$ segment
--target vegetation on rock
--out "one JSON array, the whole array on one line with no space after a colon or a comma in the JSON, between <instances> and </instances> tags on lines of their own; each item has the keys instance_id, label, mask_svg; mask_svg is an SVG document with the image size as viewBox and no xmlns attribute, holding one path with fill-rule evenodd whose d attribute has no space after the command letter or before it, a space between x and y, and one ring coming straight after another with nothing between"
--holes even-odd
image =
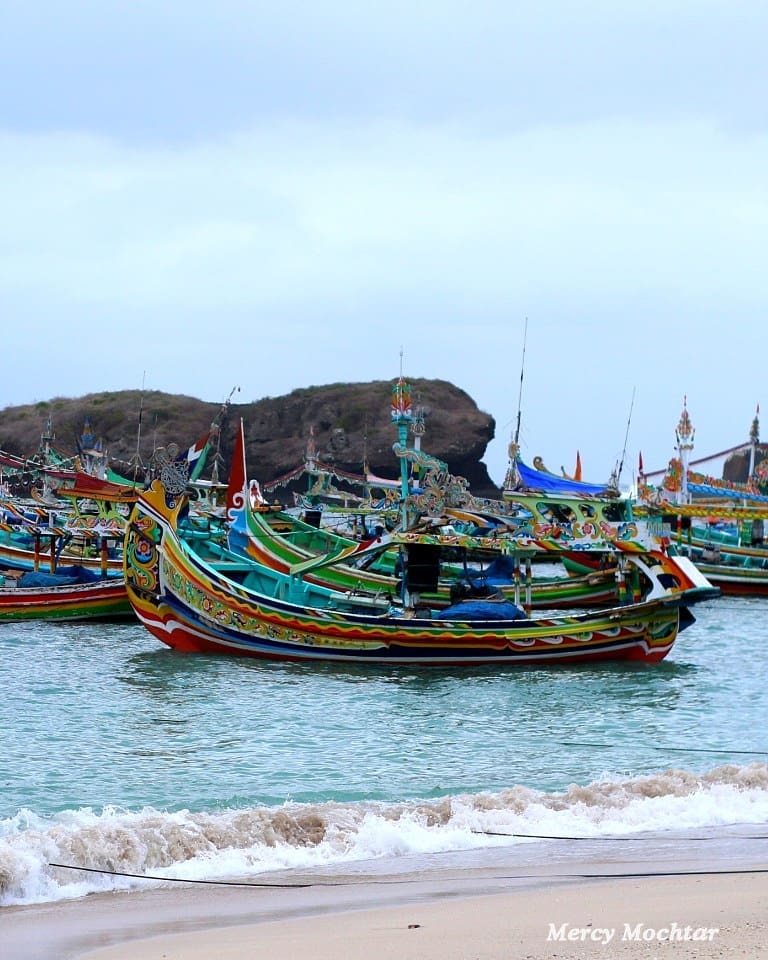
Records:
<instances>
[{"instance_id":1,"label":"vegetation on rock","mask_svg":"<svg viewBox=\"0 0 768 960\"><path fill-rule=\"evenodd\" d=\"M220 477L226 479L240 417L244 421L248 475L265 484L304 463L308 440L312 433L318 460L349 472L362 474L364 465L376 475L397 478L399 468L392 449L398 435L391 421L390 403L393 380L316 386L296 390L284 396L226 405L219 442ZM77 398L58 398L0 411L0 449L22 457L35 453L49 421L55 437L53 445L65 455L74 455L87 416L96 439L107 453L110 467L125 472L138 462L147 465L156 449L175 443L182 451L204 435L221 412L223 404L162 392L134 390L96 393ZM446 462L452 474L466 478L477 495L498 495L482 459L495 432L495 419L481 410L467 393L445 380L410 379L413 409L423 411L425 427L421 448Z\"/></svg>"}]
</instances>

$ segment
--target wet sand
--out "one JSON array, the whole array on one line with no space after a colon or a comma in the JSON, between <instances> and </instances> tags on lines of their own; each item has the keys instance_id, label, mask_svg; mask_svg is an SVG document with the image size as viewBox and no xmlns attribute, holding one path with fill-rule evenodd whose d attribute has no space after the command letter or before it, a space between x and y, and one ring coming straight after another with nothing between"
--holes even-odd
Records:
<instances>
[{"instance_id":1,"label":"wet sand","mask_svg":"<svg viewBox=\"0 0 768 960\"><path fill-rule=\"evenodd\" d=\"M768 958L768 871L763 842L756 840L726 854L688 857L692 850L671 849L660 859L615 856L604 848L558 859L540 848L521 863L520 850L478 854L468 863L465 855L432 862L406 863L388 874L383 869L262 877L263 885L182 884L158 886L138 892L90 895L78 901L5 908L0 913L3 960L219 960L242 960L257 956L278 960L417 960L576 960L583 957L628 958L684 957L697 958Z\"/></svg>"},{"instance_id":2,"label":"wet sand","mask_svg":"<svg viewBox=\"0 0 768 960\"><path fill-rule=\"evenodd\" d=\"M677 958L768 958L768 878L752 874L727 878L671 878L605 881L567 886L549 884L537 889L474 897L445 896L435 903L416 899L409 904L207 930L159 937L102 949L87 955L87 960L240 960L247 958L334 960L488 960L576 958L642 958L670 956Z\"/></svg>"}]
</instances>

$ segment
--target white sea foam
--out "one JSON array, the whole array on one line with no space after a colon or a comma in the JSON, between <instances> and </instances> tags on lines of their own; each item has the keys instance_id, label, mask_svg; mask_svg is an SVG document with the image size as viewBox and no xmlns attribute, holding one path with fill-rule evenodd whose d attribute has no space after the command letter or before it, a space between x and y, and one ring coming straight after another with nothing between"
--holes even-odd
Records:
<instances>
[{"instance_id":1,"label":"white sea foam","mask_svg":"<svg viewBox=\"0 0 768 960\"><path fill-rule=\"evenodd\" d=\"M75 898L96 891L140 889L163 881L138 877L196 880L266 879L264 875L275 870L297 870L407 855L467 850L492 845L531 842L531 837L605 837L768 822L768 764L721 766L701 775L674 769L652 775L600 781L550 794L518 786L496 793L464 794L436 799L395 803L353 803L297 804L206 812L166 812L150 808L132 811L115 808L70 810L45 819L26 809L0 823L0 904L7 905ZM92 873L62 868L51 864L88 868Z\"/></svg>"}]
</instances>

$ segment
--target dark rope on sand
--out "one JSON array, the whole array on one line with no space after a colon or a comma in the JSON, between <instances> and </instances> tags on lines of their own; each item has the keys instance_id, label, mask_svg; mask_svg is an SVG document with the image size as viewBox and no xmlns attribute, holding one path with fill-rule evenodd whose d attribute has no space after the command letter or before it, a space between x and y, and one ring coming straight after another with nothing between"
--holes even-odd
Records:
<instances>
[{"instance_id":1,"label":"dark rope on sand","mask_svg":"<svg viewBox=\"0 0 768 960\"><path fill-rule=\"evenodd\" d=\"M595 841L646 842L650 840L659 840L664 838L657 835L650 837L594 836L543 835L483 830L472 830L472 834L516 838L575 841ZM768 835L744 835L735 837L722 837L710 836L673 838L688 841L709 841L741 839L748 840L759 840L768 839Z\"/></svg>"},{"instance_id":2,"label":"dark rope on sand","mask_svg":"<svg viewBox=\"0 0 768 960\"><path fill-rule=\"evenodd\" d=\"M317 886L317 883L267 883L177 878L135 873L99 868L90 868L68 864L49 862L49 867L86 872L118 877L124 877L134 879L181 883L221 886L252 887L297 888Z\"/></svg>"},{"instance_id":3,"label":"dark rope on sand","mask_svg":"<svg viewBox=\"0 0 768 960\"><path fill-rule=\"evenodd\" d=\"M666 752L702 753L720 755L739 755L768 756L768 751L754 750L736 750L728 748L724 749L687 747L681 747L646 744L649 749ZM609 743L598 743L574 741L557 741L559 745L570 747L585 747L605 749L614 749L616 744Z\"/></svg>"},{"instance_id":4,"label":"dark rope on sand","mask_svg":"<svg viewBox=\"0 0 768 960\"><path fill-rule=\"evenodd\" d=\"M332 882L268 883L174 878L101 869L81 867L67 864L49 863L50 867L135 879L171 883L177 883L233 887L274 888L286 889L320 887L338 887L365 884L393 885L411 883L424 883L428 880L422 877L386 880L378 880L374 879ZM543 875L537 874L502 875L481 879L488 880L568 880L653 878L693 876L721 876L763 874L768 873L768 867L747 869L665 871L632 872L628 873L578 873ZM433 882L457 882L460 878L443 878L433 878Z\"/></svg>"}]
</instances>

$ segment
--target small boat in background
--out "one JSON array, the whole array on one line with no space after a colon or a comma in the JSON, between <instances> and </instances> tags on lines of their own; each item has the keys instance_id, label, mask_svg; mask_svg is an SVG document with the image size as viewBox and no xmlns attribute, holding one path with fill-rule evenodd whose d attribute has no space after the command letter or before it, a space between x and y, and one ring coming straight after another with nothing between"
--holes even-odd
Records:
<instances>
[{"instance_id":1,"label":"small boat in background","mask_svg":"<svg viewBox=\"0 0 768 960\"><path fill-rule=\"evenodd\" d=\"M59 568L59 572L54 574L37 572L7 571L0 576L0 622L32 620L59 621L88 620L134 620L123 577L100 578L84 567L72 566Z\"/></svg>"},{"instance_id":2,"label":"small boat in background","mask_svg":"<svg viewBox=\"0 0 768 960\"><path fill-rule=\"evenodd\" d=\"M685 403L676 430L677 456L671 459L657 486L651 486L647 476L640 474L637 510L639 515L660 517L670 530L670 551L690 559L708 580L726 595L768 597L768 547L765 540L765 523L768 519L768 458L759 443L759 421L757 412L752 423L749 442L721 453L719 457L729 454L748 458L748 479L744 482L716 478L691 469L690 455L693 449L694 430ZM568 559L568 569L582 575L585 566Z\"/></svg>"}]
</instances>

